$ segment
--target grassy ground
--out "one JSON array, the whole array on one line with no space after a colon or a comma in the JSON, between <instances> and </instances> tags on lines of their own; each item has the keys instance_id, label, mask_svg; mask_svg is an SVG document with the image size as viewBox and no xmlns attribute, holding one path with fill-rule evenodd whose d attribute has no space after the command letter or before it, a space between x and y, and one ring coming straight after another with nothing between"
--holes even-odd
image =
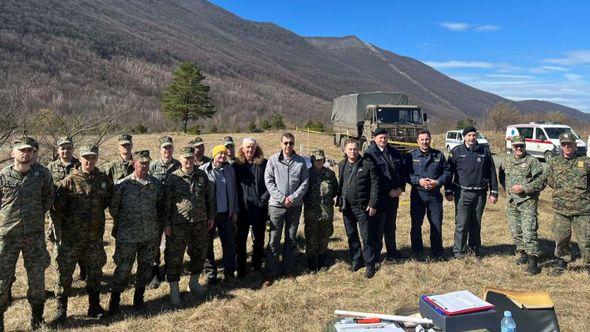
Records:
<instances>
[{"instance_id":1,"label":"grassy ground","mask_svg":"<svg viewBox=\"0 0 590 332\"><path fill-rule=\"evenodd\" d=\"M258 331L262 330L277 331L321 331L333 316L333 310L339 309L392 314L417 308L419 296L428 293L439 293L465 289L482 296L484 287L495 286L513 289L548 291L554 301L561 326L564 331L586 331L590 329L588 314L590 310L590 277L583 270L579 258L571 264L571 271L558 278L547 276L550 254L553 248L550 230L552 215L549 189L541 195L539 219L541 244L544 252L542 274L528 277L521 268L513 264L513 248L505 217L505 200L502 196L498 204L486 208L483 219L482 237L485 257L481 260L470 257L463 260L432 263L407 260L398 264L384 266L372 280L363 279L363 270L353 273L347 270L349 262L346 238L341 215L337 214L335 222L335 232L330 244L331 254L331 266L328 272L317 275L303 275L303 250L298 255L299 271L295 278L278 280L272 287L261 289L262 275L252 273L243 280L211 287L205 299L192 299L188 293L183 294L185 305L181 310L171 310L168 301L168 286L165 282L158 290L149 290L146 294L147 310L138 316L131 307L133 290L129 289L122 295L123 315L112 319L97 321L86 318L87 302L83 282L77 281L74 285L76 295L71 300L67 328L95 330L135 330ZM14 289L15 301L6 313L5 323L8 330L28 328L30 311L26 298L26 274L19 259ZM325 148L328 158L339 160L342 155L333 145L330 137L316 134L296 133L297 146L305 155L314 146ZM404 254L409 255L409 233L410 225L408 196L404 196L398 215L397 229L398 246ZM104 269L105 275L101 301L103 306L108 306L108 286L114 267L111 257L114 251L114 240L105 234L105 244L109 259ZM445 201L444 243L447 255L451 254L453 231L453 206ZM251 134L259 139L267 156L278 150L280 134L276 133ZM148 148L156 154L157 135L144 135L135 138L135 149ZM115 141L111 139L101 149L106 158L114 156ZM55 313L55 299L50 299L46 304L45 317L48 321ZM194 137L173 133L177 149ZM204 135L208 150L225 135ZM47 271L47 286L52 287L56 274L51 266ZM428 244L428 228L425 224L424 231L425 244ZM216 239L216 256L220 258L220 246ZM185 288L188 281L184 276L180 286ZM237 140L247 135L237 133L233 138ZM105 233L110 234L110 225Z\"/></svg>"}]
</instances>

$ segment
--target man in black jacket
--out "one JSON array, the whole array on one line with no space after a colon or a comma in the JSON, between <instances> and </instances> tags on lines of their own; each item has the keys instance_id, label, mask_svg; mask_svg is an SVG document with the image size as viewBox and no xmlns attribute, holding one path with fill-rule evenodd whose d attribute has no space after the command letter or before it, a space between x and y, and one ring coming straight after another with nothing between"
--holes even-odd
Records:
<instances>
[{"instance_id":1,"label":"man in black jacket","mask_svg":"<svg viewBox=\"0 0 590 332\"><path fill-rule=\"evenodd\" d=\"M409 171L405 157L395 148L388 143L389 138L387 130L383 128L378 128L373 133L374 139L364 153L364 156L369 158L374 163L376 172L379 178L380 188L379 197L377 208L379 212L376 217L380 225L379 243L377 248L377 254L379 259L382 246L382 238L384 238L387 252L386 261L391 262L400 257L396 249L396 241L395 236L397 212L399 204L399 197L405 189L405 185L409 178Z\"/></svg>"},{"instance_id":2,"label":"man in black jacket","mask_svg":"<svg viewBox=\"0 0 590 332\"><path fill-rule=\"evenodd\" d=\"M252 268L256 271L261 270L262 262L264 255L264 237L266 223L268 220L268 206L269 194L264 181L264 174L266 167L267 160L264 158L262 150L254 138L244 138L241 146L237 151L234 166L238 191L239 208L240 212L237 224L236 249L237 259L237 273L240 278L246 275L247 271L246 267L247 255L247 242L250 226L252 226L253 243L252 264Z\"/></svg>"},{"instance_id":3,"label":"man in black jacket","mask_svg":"<svg viewBox=\"0 0 590 332\"><path fill-rule=\"evenodd\" d=\"M337 203L343 213L345 229L348 237L349 249L352 260L351 271L358 271L364 263L366 267L365 278L372 278L375 274L378 253L377 249L379 240L378 224L369 220L378 213L376 209L379 191L379 182L373 164L370 160L359 155L359 143L354 139L346 139L345 144L345 150L346 158L339 163L339 187L337 199ZM359 229L362 242L362 251L359 237Z\"/></svg>"},{"instance_id":4,"label":"man in black jacket","mask_svg":"<svg viewBox=\"0 0 590 332\"><path fill-rule=\"evenodd\" d=\"M481 221L487 198L488 203L496 204L498 196L498 184L494 161L488 148L478 144L477 139L477 130L473 127L468 127L463 130L464 143L454 148L449 157L449 162L453 176L453 182L452 187L446 187L446 200L455 200L455 221L456 225L453 252L455 258L463 258L467 252L467 243L476 257L481 257ZM491 191L488 198L487 190Z\"/></svg>"}]
</instances>

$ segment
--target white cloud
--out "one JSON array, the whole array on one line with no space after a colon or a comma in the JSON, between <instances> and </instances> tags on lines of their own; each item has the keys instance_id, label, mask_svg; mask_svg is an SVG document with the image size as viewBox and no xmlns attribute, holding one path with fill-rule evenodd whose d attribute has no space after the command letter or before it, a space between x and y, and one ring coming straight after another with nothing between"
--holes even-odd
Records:
<instances>
[{"instance_id":1,"label":"white cloud","mask_svg":"<svg viewBox=\"0 0 590 332\"><path fill-rule=\"evenodd\" d=\"M423 62L431 67L438 68L492 68L496 66L494 63L479 61L467 61L449 60L451 61L439 62L433 62L429 61Z\"/></svg>"},{"instance_id":2,"label":"white cloud","mask_svg":"<svg viewBox=\"0 0 590 332\"><path fill-rule=\"evenodd\" d=\"M544 74L552 72L566 72L570 70L567 68L556 66L550 66L546 65L548 66L540 66L535 68L529 69L530 73L539 74Z\"/></svg>"},{"instance_id":3,"label":"white cloud","mask_svg":"<svg viewBox=\"0 0 590 332\"><path fill-rule=\"evenodd\" d=\"M476 26L473 30L477 32L488 32L497 31L502 29L502 27L497 25L478 25L480 26Z\"/></svg>"},{"instance_id":4,"label":"white cloud","mask_svg":"<svg viewBox=\"0 0 590 332\"><path fill-rule=\"evenodd\" d=\"M583 76L578 74L568 73L569 74L564 74L564 76L568 81L576 83L584 83L584 81Z\"/></svg>"},{"instance_id":5,"label":"white cloud","mask_svg":"<svg viewBox=\"0 0 590 332\"><path fill-rule=\"evenodd\" d=\"M556 64L560 65L571 66L579 65L590 64L590 50L575 50L566 53L566 56L562 58L544 59L543 62Z\"/></svg>"},{"instance_id":6,"label":"white cloud","mask_svg":"<svg viewBox=\"0 0 590 332\"><path fill-rule=\"evenodd\" d=\"M443 22L438 24L440 25L440 26L447 29L451 31L465 31L469 30L472 26L472 25L467 23L461 22Z\"/></svg>"},{"instance_id":7,"label":"white cloud","mask_svg":"<svg viewBox=\"0 0 590 332\"><path fill-rule=\"evenodd\" d=\"M524 79L531 79L535 78L534 76L526 75L507 74L487 74L484 76L492 78L505 78Z\"/></svg>"}]
</instances>

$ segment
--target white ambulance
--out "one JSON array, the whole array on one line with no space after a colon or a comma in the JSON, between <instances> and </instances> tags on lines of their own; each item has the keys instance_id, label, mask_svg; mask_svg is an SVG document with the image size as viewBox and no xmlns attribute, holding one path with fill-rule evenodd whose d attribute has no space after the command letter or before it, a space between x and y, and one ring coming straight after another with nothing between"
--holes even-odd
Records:
<instances>
[{"instance_id":1,"label":"white ambulance","mask_svg":"<svg viewBox=\"0 0 590 332\"><path fill-rule=\"evenodd\" d=\"M548 160L557 155L561 154L561 146L558 139L560 134L567 132L572 133L576 138L578 155L586 155L587 151L587 145L571 127L559 123L545 122L531 122L527 124L521 124L509 125L506 130L506 150L508 154L512 153L511 137L518 135L524 136L526 143L526 149L528 153L538 158Z\"/></svg>"}]
</instances>

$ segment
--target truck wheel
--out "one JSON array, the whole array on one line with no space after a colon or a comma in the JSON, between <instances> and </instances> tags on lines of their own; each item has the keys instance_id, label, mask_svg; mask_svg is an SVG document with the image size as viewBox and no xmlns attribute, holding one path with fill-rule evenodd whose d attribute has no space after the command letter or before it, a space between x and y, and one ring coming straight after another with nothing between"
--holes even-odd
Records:
<instances>
[{"instance_id":1,"label":"truck wheel","mask_svg":"<svg viewBox=\"0 0 590 332\"><path fill-rule=\"evenodd\" d=\"M344 136L340 136L339 143L339 145L342 151L344 151L345 147L345 142L346 138Z\"/></svg>"},{"instance_id":2,"label":"truck wheel","mask_svg":"<svg viewBox=\"0 0 590 332\"><path fill-rule=\"evenodd\" d=\"M546 151L544 154L544 156L545 162L549 162L553 157L553 155L552 151Z\"/></svg>"}]
</instances>

